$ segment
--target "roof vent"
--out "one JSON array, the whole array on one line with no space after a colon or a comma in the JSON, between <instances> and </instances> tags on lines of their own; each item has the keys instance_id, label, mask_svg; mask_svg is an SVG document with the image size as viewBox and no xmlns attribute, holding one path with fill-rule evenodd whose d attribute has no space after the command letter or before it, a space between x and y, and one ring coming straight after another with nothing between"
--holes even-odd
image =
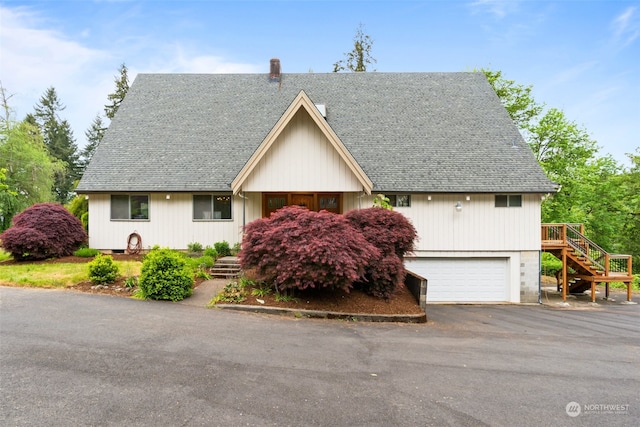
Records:
<instances>
[{"instance_id":1,"label":"roof vent","mask_svg":"<svg viewBox=\"0 0 640 427\"><path fill-rule=\"evenodd\" d=\"M324 118L326 119L327 118L326 109L326 105L324 104L315 104L316 107Z\"/></svg>"},{"instance_id":2,"label":"roof vent","mask_svg":"<svg viewBox=\"0 0 640 427\"><path fill-rule=\"evenodd\" d=\"M270 61L270 80L273 81L280 82L281 72L280 60L277 58L272 58Z\"/></svg>"}]
</instances>

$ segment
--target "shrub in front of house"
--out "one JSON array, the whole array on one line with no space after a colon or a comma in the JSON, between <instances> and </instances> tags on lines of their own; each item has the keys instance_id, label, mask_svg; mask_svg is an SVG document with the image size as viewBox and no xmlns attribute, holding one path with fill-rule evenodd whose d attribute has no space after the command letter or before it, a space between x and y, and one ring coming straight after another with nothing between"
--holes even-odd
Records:
<instances>
[{"instance_id":1,"label":"shrub in front of house","mask_svg":"<svg viewBox=\"0 0 640 427\"><path fill-rule=\"evenodd\" d=\"M112 256L98 254L92 261L88 263L89 275L90 281L94 284L103 284L115 282L119 272L118 266L114 264Z\"/></svg>"},{"instance_id":2,"label":"shrub in front of house","mask_svg":"<svg viewBox=\"0 0 640 427\"><path fill-rule=\"evenodd\" d=\"M229 243L226 241L221 241L223 242L218 242L214 243L214 248L216 251L219 257L231 256L231 249Z\"/></svg>"},{"instance_id":3,"label":"shrub in front of house","mask_svg":"<svg viewBox=\"0 0 640 427\"><path fill-rule=\"evenodd\" d=\"M210 246L206 246L203 253L204 256L207 256L211 258L215 261L218 257L218 253L216 249L215 248Z\"/></svg>"},{"instance_id":4,"label":"shrub in front of house","mask_svg":"<svg viewBox=\"0 0 640 427\"><path fill-rule=\"evenodd\" d=\"M92 248L82 247L74 251L73 255L78 257L87 258L91 258L95 257L100 254L99 250Z\"/></svg>"},{"instance_id":5,"label":"shrub in front of house","mask_svg":"<svg viewBox=\"0 0 640 427\"><path fill-rule=\"evenodd\" d=\"M13 258L17 261L56 258L72 255L74 251L87 242L87 235L80 220L75 217L61 205L50 203L42 203L33 205L14 217L12 226L0 235L0 240L4 249L12 254Z\"/></svg>"},{"instance_id":6,"label":"shrub in front of house","mask_svg":"<svg viewBox=\"0 0 640 427\"><path fill-rule=\"evenodd\" d=\"M149 299L179 301L184 299L192 294L194 281L193 276L193 272L188 265L184 255L172 250L165 248L153 250L146 255L144 259L139 280L139 291L142 298Z\"/></svg>"},{"instance_id":7,"label":"shrub in front of house","mask_svg":"<svg viewBox=\"0 0 640 427\"><path fill-rule=\"evenodd\" d=\"M379 251L364 238L362 234L352 227L344 216L330 213L325 211L315 212L296 206L291 206L280 209L268 218L257 219L246 226L239 259L243 270L255 269L257 279L270 283L275 283L280 290L291 289L322 288L349 290L355 281L363 277L366 265L379 256Z\"/></svg>"},{"instance_id":8,"label":"shrub in front of house","mask_svg":"<svg viewBox=\"0 0 640 427\"><path fill-rule=\"evenodd\" d=\"M361 232L366 240L379 250L379 256L366 265L365 279L358 281L357 286L372 295L386 299L390 298L403 283L406 274L403 262L403 258L406 253L413 251L417 233L410 221L401 213L387 209L374 207L365 209L348 211L345 216L352 226Z\"/></svg>"}]
</instances>

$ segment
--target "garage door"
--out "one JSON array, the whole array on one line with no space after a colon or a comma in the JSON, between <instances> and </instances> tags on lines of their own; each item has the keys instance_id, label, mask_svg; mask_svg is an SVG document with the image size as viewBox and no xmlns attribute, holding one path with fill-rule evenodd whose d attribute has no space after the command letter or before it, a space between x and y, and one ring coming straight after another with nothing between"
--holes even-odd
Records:
<instances>
[{"instance_id":1,"label":"garage door","mask_svg":"<svg viewBox=\"0 0 640 427\"><path fill-rule=\"evenodd\" d=\"M406 260L406 268L427 279L427 303L434 302L462 302L466 303L479 302L505 302L509 300L507 267L508 263L506 258L474 258L470 259L450 258L442 258L438 259L428 259Z\"/></svg>"}]
</instances>

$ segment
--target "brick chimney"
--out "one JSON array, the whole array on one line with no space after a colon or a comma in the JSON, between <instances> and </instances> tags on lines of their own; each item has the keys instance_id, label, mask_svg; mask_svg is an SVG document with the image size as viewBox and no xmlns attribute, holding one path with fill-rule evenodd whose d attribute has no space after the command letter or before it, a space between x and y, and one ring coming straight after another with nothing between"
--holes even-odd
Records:
<instances>
[{"instance_id":1,"label":"brick chimney","mask_svg":"<svg viewBox=\"0 0 640 427\"><path fill-rule=\"evenodd\" d=\"M277 58L272 58L270 61L270 80L275 82L279 82L281 77L281 73L280 60Z\"/></svg>"}]
</instances>

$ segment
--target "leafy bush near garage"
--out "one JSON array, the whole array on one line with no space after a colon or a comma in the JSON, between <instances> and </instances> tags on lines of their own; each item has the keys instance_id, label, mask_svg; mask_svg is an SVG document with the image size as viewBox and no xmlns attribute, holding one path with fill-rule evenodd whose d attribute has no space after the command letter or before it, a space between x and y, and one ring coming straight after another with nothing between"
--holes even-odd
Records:
<instances>
[{"instance_id":1,"label":"leafy bush near garage","mask_svg":"<svg viewBox=\"0 0 640 427\"><path fill-rule=\"evenodd\" d=\"M0 240L4 249L12 254L15 261L37 260L51 258L57 258L72 255L74 251L87 242L87 235L81 222L62 206L54 203L42 203L33 205L14 217L12 226L0 235Z\"/></svg>"},{"instance_id":2,"label":"leafy bush near garage","mask_svg":"<svg viewBox=\"0 0 640 427\"><path fill-rule=\"evenodd\" d=\"M112 256L98 254L92 261L88 263L89 275L90 281L94 284L114 283L119 273L118 265L114 264Z\"/></svg>"},{"instance_id":3,"label":"leafy bush near garage","mask_svg":"<svg viewBox=\"0 0 640 427\"><path fill-rule=\"evenodd\" d=\"M153 250L146 255L144 259L139 280L140 297L148 299L180 301L192 294L194 281L193 276L193 272L188 265L184 255L167 248Z\"/></svg>"},{"instance_id":4,"label":"leafy bush near garage","mask_svg":"<svg viewBox=\"0 0 640 427\"><path fill-rule=\"evenodd\" d=\"M555 276L558 272L562 270L562 261L556 257L552 254L547 252L542 252L541 264L542 270L542 274L548 276Z\"/></svg>"},{"instance_id":5,"label":"leafy bush near garage","mask_svg":"<svg viewBox=\"0 0 640 427\"><path fill-rule=\"evenodd\" d=\"M417 233L410 221L401 213L378 207L349 211L345 216L352 226L360 231L368 242L379 250L379 255L366 265L366 272L363 280L358 281L357 286L372 295L386 299L390 298L403 283L406 273L403 262L403 258L406 253L413 251Z\"/></svg>"},{"instance_id":6,"label":"leafy bush near garage","mask_svg":"<svg viewBox=\"0 0 640 427\"><path fill-rule=\"evenodd\" d=\"M280 209L268 218L257 219L246 226L239 259L243 270L255 269L257 279L270 283L275 283L279 290L292 289L321 288L349 290L355 281L363 277L366 265L379 256L379 251L364 238L362 234L352 227L343 215L337 215L325 211L315 212L296 206L291 206Z\"/></svg>"}]
</instances>

